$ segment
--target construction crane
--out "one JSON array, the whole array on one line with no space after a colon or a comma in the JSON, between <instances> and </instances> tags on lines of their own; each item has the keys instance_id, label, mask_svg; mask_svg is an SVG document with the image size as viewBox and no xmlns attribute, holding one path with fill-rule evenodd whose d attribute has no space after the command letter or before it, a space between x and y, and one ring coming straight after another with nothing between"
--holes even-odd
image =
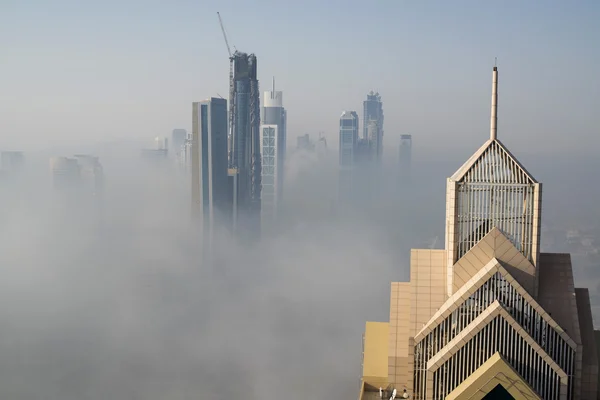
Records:
<instances>
[{"instance_id":1,"label":"construction crane","mask_svg":"<svg viewBox=\"0 0 600 400\"><path fill-rule=\"evenodd\" d=\"M234 71L233 73L235 55L237 51L234 46L235 53L232 54L222 19L218 11L217 14L222 32L229 56L230 63L229 84L229 106L228 127L229 131L228 136L228 149L229 167L234 167L233 162L234 158L233 154L234 148L234 141L233 137L234 131L234 110L235 104L234 81Z\"/></svg>"},{"instance_id":2,"label":"construction crane","mask_svg":"<svg viewBox=\"0 0 600 400\"><path fill-rule=\"evenodd\" d=\"M217 12L218 17L220 25L223 35L230 58L233 56L233 55L230 48L227 37L223 22L219 12Z\"/></svg>"}]
</instances>

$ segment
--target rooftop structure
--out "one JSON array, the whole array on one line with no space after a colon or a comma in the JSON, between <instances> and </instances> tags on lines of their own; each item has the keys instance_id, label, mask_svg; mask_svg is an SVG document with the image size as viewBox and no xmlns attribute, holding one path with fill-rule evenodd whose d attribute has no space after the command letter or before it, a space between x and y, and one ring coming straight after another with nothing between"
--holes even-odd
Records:
<instances>
[{"instance_id":1,"label":"rooftop structure","mask_svg":"<svg viewBox=\"0 0 600 400\"><path fill-rule=\"evenodd\" d=\"M447 180L445 249L415 249L411 250L410 281L391 283L390 323L367 323L364 339L363 375L359 397L365 400L381 389L388 398L393 391L419 400L512 398L517 399L598 399L598 359L588 290L575 288L570 254L540 253L541 185L497 138L498 69L494 66L493 75L490 137L460 169Z\"/></svg>"}]
</instances>

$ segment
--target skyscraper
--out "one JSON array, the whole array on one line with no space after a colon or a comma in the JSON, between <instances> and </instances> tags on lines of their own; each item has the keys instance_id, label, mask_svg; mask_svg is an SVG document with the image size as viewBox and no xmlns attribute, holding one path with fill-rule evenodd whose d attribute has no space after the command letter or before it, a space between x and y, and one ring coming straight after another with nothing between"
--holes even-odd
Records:
<instances>
[{"instance_id":1,"label":"skyscraper","mask_svg":"<svg viewBox=\"0 0 600 400\"><path fill-rule=\"evenodd\" d=\"M560 400L565 399L597 399L598 364L588 290L574 287L573 272L569 254L540 253L541 186L497 138L497 68L493 67L493 77L490 137L460 169L447 180L445 250L412 249L410 281L391 283L390 323L367 323L364 340L363 380L361 398L370 396L365 392L386 388L386 395L395 389L402 398L405 392L411 399L426 400L486 399L497 398Z\"/></svg>"},{"instance_id":2,"label":"skyscraper","mask_svg":"<svg viewBox=\"0 0 600 400\"><path fill-rule=\"evenodd\" d=\"M358 146L358 130L359 123L358 114L354 111L344 111L340 118L339 149L339 163L340 167L339 186L339 192L340 200L347 200L352 197L354 172L356 158L356 154Z\"/></svg>"},{"instance_id":3,"label":"skyscraper","mask_svg":"<svg viewBox=\"0 0 600 400\"><path fill-rule=\"evenodd\" d=\"M339 162L340 166L354 166L356 148L358 143L358 125L359 121L358 114L354 111L344 111L340 118L339 149Z\"/></svg>"},{"instance_id":4,"label":"skyscraper","mask_svg":"<svg viewBox=\"0 0 600 400\"><path fill-rule=\"evenodd\" d=\"M400 174L402 178L408 178L410 175L411 162L412 154L412 136L404 134L400 136L399 155L399 162Z\"/></svg>"},{"instance_id":5,"label":"skyscraper","mask_svg":"<svg viewBox=\"0 0 600 400\"><path fill-rule=\"evenodd\" d=\"M276 217L283 191L283 181L286 150L286 120L287 116L282 99L282 91L275 91L275 81L273 77L273 86L271 91L264 92L263 108L260 143L262 159L261 166L262 170L261 213L263 219Z\"/></svg>"},{"instance_id":6,"label":"skyscraper","mask_svg":"<svg viewBox=\"0 0 600 400\"><path fill-rule=\"evenodd\" d=\"M164 162L167 160L169 147L168 138L164 137L158 137L158 136L153 139L152 147L142 149L141 152L142 159L143 159L155 165L164 165Z\"/></svg>"},{"instance_id":7,"label":"skyscraper","mask_svg":"<svg viewBox=\"0 0 600 400\"><path fill-rule=\"evenodd\" d=\"M171 139L172 154L179 160L185 156L183 154L185 150L185 146L187 139L188 135L186 129L173 129Z\"/></svg>"},{"instance_id":8,"label":"skyscraper","mask_svg":"<svg viewBox=\"0 0 600 400\"><path fill-rule=\"evenodd\" d=\"M315 148L315 144L311 142L309 134L303 134L305 135L297 136L297 150L309 151L313 151Z\"/></svg>"},{"instance_id":9,"label":"skyscraper","mask_svg":"<svg viewBox=\"0 0 600 400\"><path fill-rule=\"evenodd\" d=\"M326 157L328 148L327 147L327 141L325 137L323 136L323 132L319 132L319 137L316 143L316 151L318 156L322 159Z\"/></svg>"},{"instance_id":10,"label":"skyscraper","mask_svg":"<svg viewBox=\"0 0 600 400\"><path fill-rule=\"evenodd\" d=\"M227 101L219 98L212 98L203 102L193 102L192 129L192 201L193 213L195 221L202 221L202 229L205 245L212 244L216 229L222 226L225 216L228 212L225 208L227 203L228 183L227 128Z\"/></svg>"},{"instance_id":11,"label":"skyscraper","mask_svg":"<svg viewBox=\"0 0 600 400\"><path fill-rule=\"evenodd\" d=\"M50 160L50 169L52 174L53 186L56 190L63 192L72 192L80 189L81 183L80 167L77 159L65 157L52 157Z\"/></svg>"},{"instance_id":12,"label":"skyscraper","mask_svg":"<svg viewBox=\"0 0 600 400\"><path fill-rule=\"evenodd\" d=\"M89 193L100 202L102 200L104 189L104 173L102 165L99 160L99 157L85 154L78 154L73 156L77 161L79 165L79 172L83 185L86 189L86 192Z\"/></svg>"},{"instance_id":13,"label":"skyscraper","mask_svg":"<svg viewBox=\"0 0 600 400\"><path fill-rule=\"evenodd\" d=\"M237 201L237 228L241 230L242 236L246 238L256 237L260 232L261 190L260 120L260 110L259 87L257 77L257 60L255 55L236 51L232 58L233 67L230 91L230 120L229 167L237 170Z\"/></svg>"},{"instance_id":14,"label":"skyscraper","mask_svg":"<svg viewBox=\"0 0 600 400\"><path fill-rule=\"evenodd\" d=\"M183 145L180 153L178 157L178 164L182 170L187 173L191 171L192 155L192 142L193 142L191 134L186 134L186 139Z\"/></svg>"},{"instance_id":15,"label":"skyscraper","mask_svg":"<svg viewBox=\"0 0 600 400\"><path fill-rule=\"evenodd\" d=\"M373 159L377 161L381 161L383 150L383 125L384 121L383 104L379 93L371 91L367 96L367 100L363 102L364 109L363 120L363 138L369 141L371 149L374 155Z\"/></svg>"}]
</instances>

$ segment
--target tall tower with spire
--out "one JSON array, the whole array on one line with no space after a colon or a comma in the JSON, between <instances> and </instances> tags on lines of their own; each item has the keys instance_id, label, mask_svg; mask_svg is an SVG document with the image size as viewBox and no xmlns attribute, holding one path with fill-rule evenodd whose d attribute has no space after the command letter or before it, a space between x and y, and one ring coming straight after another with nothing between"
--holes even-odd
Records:
<instances>
[{"instance_id":1,"label":"tall tower with spire","mask_svg":"<svg viewBox=\"0 0 600 400\"><path fill-rule=\"evenodd\" d=\"M283 105L283 91L275 91L275 79L273 76L272 86L272 90L264 92L262 116L261 121L262 124L260 129L261 135L260 139L262 163L262 206L261 215L263 222L263 227L268 229L270 224L277 216L283 192L286 149L286 132L287 112Z\"/></svg>"},{"instance_id":2,"label":"tall tower with spire","mask_svg":"<svg viewBox=\"0 0 600 400\"><path fill-rule=\"evenodd\" d=\"M494 67L492 77L491 121L489 138L447 181L445 249L411 249L410 281L391 283L390 323L367 322L364 338L363 376L360 399L367 399L371 390L402 393L401 397L423 400L493 399L598 399L598 361L588 289L575 288L570 254L539 253L542 187L498 138L497 124L498 92L498 68Z\"/></svg>"}]
</instances>

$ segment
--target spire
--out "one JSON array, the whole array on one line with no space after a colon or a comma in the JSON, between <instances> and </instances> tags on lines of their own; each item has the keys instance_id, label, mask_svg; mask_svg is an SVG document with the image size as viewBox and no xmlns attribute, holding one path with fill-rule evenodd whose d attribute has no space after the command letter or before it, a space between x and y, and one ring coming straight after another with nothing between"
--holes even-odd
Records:
<instances>
[{"instance_id":1,"label":"spire","mask_svg":"<svg viewBox=\"0 0 600 400\"><path fill-rule=\"evenodd\" d=\"M498 92L497 94L498 86L498 70L496 64L493 69L493 74L492 79L493 77L491 108L490 135L490 140L495 140L497 137L497 112Z\"/></svg>"},{"instance_id":2,"label":"spire","mask_svg":"<svg viewBox=\"0 0 600 400\"><path fill-rule=\"evenodd\" d=\"M275 96L275 78L273 75L272 82L272 88L273 96Z\"/></svg>"}]
</instances>

